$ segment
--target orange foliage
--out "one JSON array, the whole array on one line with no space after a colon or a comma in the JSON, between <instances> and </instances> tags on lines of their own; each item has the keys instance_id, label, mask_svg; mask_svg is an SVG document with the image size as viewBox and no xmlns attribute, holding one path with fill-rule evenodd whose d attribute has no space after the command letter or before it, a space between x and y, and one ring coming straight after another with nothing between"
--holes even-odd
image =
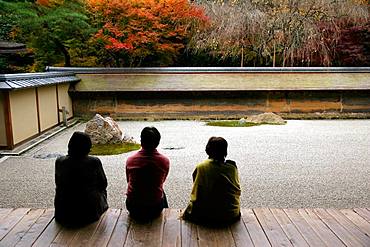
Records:
<instances>
[{"instance_id":1,"label":"orange foliage","mask_svg":"<svg viewBox=\"0 0 370 247\"><path fill-rule=\"evenodd\" d=\"M189 37L192 26L206 24L208 20L202 9L192 4L187 0L86 0L91 10L103 24L101 28L94 37L101 40L105 43L105 48L111 51L118 52L124 51L132 56L138 57L156 53L171 53L176 54L180 49L184 48L185 43L185 39Z\"/></svg>"},{"instance_id":2,"label":"orange foliage","mask_svg":"<svg viewBox=\"0 0 370 247\"><path fill-rule=\"evenodd\" d=\"M36 4L47 7L50 7L58 5L62 5L64 2L64 0L37 0L36 3Z\"/></svg>"},{"instance_id":3,"label":"orange foliage","mask_svg":"<svg viewBox=\"0 0 370 247\"><path fill-rule=\"evenodd\" d=\"M45 6L49 6L49 0L38 0L35 2L39 5Z\"/></svg>"}]
</instances>

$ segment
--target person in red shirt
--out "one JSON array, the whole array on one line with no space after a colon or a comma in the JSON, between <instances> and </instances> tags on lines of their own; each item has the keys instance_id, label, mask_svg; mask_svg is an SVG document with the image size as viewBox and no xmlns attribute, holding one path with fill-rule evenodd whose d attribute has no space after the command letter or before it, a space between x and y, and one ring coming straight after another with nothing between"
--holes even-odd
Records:
<instances>
[{"instance_id":1,"label":"person in red shirt","mask_svg":"<svg viewBox=\"0 0 370 247\"><path fill-rule=\"evenodd\" d=\"M126 207L130 214L130 217L140 220L149 220L158 217L164 208L168 208L167 200L163 188L164 183L168 174L170 163L167 157L160 153L156 149L159 144L161 136L158 130L154 127L145 127L141 133L141 144L142 148L137 152L128 158L126 162L126 176L128 185L127 190Z\"/></svg>"}]
</instances>

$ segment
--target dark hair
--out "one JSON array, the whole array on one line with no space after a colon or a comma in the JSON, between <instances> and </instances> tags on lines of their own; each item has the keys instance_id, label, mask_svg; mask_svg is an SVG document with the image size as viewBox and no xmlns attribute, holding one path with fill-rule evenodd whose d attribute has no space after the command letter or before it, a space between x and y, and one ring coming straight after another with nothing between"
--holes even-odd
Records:
<instances>
[{"instance_id":1,"label":"dark hair","mask_svg":"<svg viewBox=\"0 0 370 247\"><path fill-rule=\"evenodd\" d=\"M156 149L159 144L161 137L161 136L158 130L154 127L146 127L142 130L141 135L141 144L144 149Z\"/></svg>"},{"instance_id":2,"label":"dark hair","mask_svg":"<svg viewBox=\"0 0 370 247\"><path fill-rule=\"evenodd\" d=\"M206 146L206 152L210 158L221 161L224 161L226 156L227 156L227 150L228 144L226 140L224 138L220 137L211 137L208 141L208 142Z\"/></svg>"},{"instance_id":3,"label":"dark hair","mask_svg":"<svg viewBox=\"0 0 370 247\"><path fill-rule=\"evenodd\" d=\"M82 157L87 155L90 151L92 144L90 137L86 133L77 131L73 133L73 134L69 141L68 146L68 155L74 157Z\"/></svg>"}]
</instances>

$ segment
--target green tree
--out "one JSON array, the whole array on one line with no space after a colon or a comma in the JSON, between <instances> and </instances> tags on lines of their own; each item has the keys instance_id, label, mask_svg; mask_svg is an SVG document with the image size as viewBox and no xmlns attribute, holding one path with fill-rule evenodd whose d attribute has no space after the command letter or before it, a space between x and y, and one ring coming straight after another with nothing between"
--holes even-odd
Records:
<instances>
[{"instance_id":1,"label":"green tree","mask_svg":"<svg viewBox=\"0 0 370 247\"><path fill-rule=\"evenodd\" d=\"M28 2L18 2L14 1L10 2L0 0L0 41L18 42L23 43L27 40L23 37L18 35L20 28L18 24L19 20L23 20L36 17L35 13L31 10L32 4ZM15 54L0 54L0 73L26 72L28 67L32 65L32 53L28 52L29 53Z\"/></svg>"},{"instance_id":2,"label":"green tree","mask_svg":"<svg viewBox=\"0 0 370 247\"><path fill-rule=\"evenodd\" d=\"M8 24L2 26L0 32L0 37L10 41L10 39L25 42L35 55L35 63L34 70L42 70L45 65L62 64L70 67L75 59L81 62L81 53L88 49L85 44L93 31L91 28L84 4L82 0L40 0L28 2L26 1L14 2L0 1L2 12L0 20L1 24L4 22Z\"/></svg>"},{"instance_id":3,"label":"green tree","mask_svg":"<svg viewBox=\"0 0 370 247\"><path fill-rule=\"evenodd\" d=\"M76 0L71 0L67 1L60 1L56 3L51 3L47 1L43 1L43 4L36 2L34 5L35 12L37 13L37 17L26 20L21 24L23 28L23 35L29 34L29 43L32 48L33 46L36 56L37 66L44 66L48 64L53 64L57 63L62 59L64 62L64 66L71 66L72 62L71 51L82 48L81 47L88 39L93 31L90 26L88 17L86 14L83 2ZM78 52L76 55L79 56Z\"/></svg>"}]
</instances>

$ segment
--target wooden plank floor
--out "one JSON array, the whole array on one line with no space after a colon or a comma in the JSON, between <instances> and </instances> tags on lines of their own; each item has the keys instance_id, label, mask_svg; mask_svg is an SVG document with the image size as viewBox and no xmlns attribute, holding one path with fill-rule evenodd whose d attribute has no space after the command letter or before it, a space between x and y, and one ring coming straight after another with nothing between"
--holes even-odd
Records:
<instances>
[{"instance_id":1,"label":"wooden plank floor","mask_svg":"<svg viewBox=\"0 0 370 247\"><path fill-rule=\"evenodd\" d=\"M228 227L222 228L212 228L191 224L180 219L181 210L175 209L166 209L159 218L151 222L143 224L130 219L126 210L116 209L110 209L96 222L83 228L73 230L62 227L54 221L54 209L30 209L26 208L8 209L0 208L0 247L23 246L96 246L100 247L109 246L113 247L118 246L215 246L227 247L232 246L333 246L370 246L370 208L342 209L282 209L268 208L242 209L242 217L240 221Z\"/></svg>"}]
</instances>

